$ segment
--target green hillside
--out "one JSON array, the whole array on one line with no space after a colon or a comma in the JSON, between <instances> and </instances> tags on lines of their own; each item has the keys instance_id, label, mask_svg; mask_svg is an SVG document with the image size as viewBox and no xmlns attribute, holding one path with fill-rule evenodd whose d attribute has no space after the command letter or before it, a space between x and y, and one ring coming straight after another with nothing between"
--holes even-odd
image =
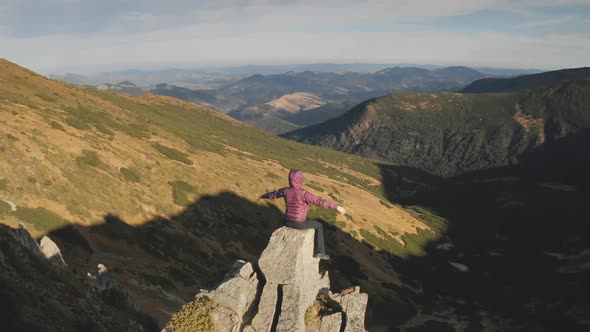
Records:
<instances>
[{"instance_id":1,"label":"green hillside","mask_svg":"<svg viewBox=\"0 0 590 332\"><path fill-rule=\"evenodd\" d=\"M578 80L590 78L590 68L585 67L581 68L565 69L534 74L518 76L510 78L484 78L473 82L459 92L463 93L488 93L511 92L515 92L533 89L547 88L568 80Z\"/></svg>"},{"instance_id":2,"label":"green hillside","mask_svg":"<svg viewBox=\"0 0 590 332\"><path fill-rule=\"evenodd\" d=\"M397 164L417 167L437 175L448 176L470 171L516 164L524 158L544 149L549 149L563 139L579 134L586 128L590 128L590 83L586 81L566 82L552 88L520 93L488 94L430 94L396 93L364 102L338 118L282 135L298 141L383 160Z\"/></svg>"},{"instance_id":3,"label":"green hillside","mask_svg":"<svg viewBox=\"0 0 590 332\"><path fill-rule=\"evenodd\" d=\"M48 79L4 60L0 60L0 216L2 223L13 227L22 222L36 236L49 233L61 247L69 265L81 272L95 272L97 263L104 263L139 300L142 312L162 323L199 290L223 275L235 259L255 260L273 230L281 225L283 201L259 201L261 193L289 184L286 178L289 168L303 169L308 189L319 196L346 205L347 216L338 216L332 211L315 209L310 213L330 225L330 252L339 259L333 267L336 289L362 283L364 288L375 296L372 305L380 305L397 296L394 291L383 288L384 284L402 284L388 265L375 251L404 258L424 254L423 247L441 235L442 227L435 228L414 209L408 210L386 202L380 166L375 162L327 149L304 145L279 138L204 107L167 97L148 95L134 97L75 86Z\"/></svg>"}]
</instances>

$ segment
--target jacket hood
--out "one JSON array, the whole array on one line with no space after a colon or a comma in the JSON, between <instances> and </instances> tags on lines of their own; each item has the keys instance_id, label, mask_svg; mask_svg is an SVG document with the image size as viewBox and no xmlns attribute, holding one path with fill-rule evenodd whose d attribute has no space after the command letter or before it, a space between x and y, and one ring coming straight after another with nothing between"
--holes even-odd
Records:
<instances>
[{"instance_id":1,"label":"jacket hood","mask_svg":"<svg viewBox=\"0 0 590 332\"><path fill-rule=\"evenodd\" d=\"M289 184L291 188L300 189L302 185L303 179L303 175L302 171L294 169L291 169L289 173Z\"/></svg>"}]
</instances>

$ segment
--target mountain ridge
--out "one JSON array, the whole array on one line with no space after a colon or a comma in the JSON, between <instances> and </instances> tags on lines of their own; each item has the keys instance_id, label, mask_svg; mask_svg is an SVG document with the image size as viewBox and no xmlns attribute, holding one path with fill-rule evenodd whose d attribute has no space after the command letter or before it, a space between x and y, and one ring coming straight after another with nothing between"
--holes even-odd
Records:
<instances>
[{"instance_id":1,"label":"mountain ridge","mask_svg":"<svg viewBox=\"0 0 590 332\"><path fill-rule=\"evenodd\" d=\"M459 92L464 93L487 93L510 92L516 92L531 89L547 88L557 84L562 81L573 80L586 79L590 78L590 67L582 67L578 68L573 68L551 71L528 75L523 75L511 78L486 78L479 80L473 82Z\"/></svg>"},{"instance_id":2,"label":"mountain ridge","mask_svg":"<svg viewBox=\"0 0 590 332\"><path fill-rule=\"evenodd\" d=\"M587 81L565 82L553 88L513 94L502 93L492 94L420 94L398 93L365 101L338 118L282 135L287 138L327 147L372 158L376 158L399 164L421 168L434 174L449 176L467 171L516 164L520 158L538 148L590 125L586 109L589 85Z\"/></svg>"}]
</instances>

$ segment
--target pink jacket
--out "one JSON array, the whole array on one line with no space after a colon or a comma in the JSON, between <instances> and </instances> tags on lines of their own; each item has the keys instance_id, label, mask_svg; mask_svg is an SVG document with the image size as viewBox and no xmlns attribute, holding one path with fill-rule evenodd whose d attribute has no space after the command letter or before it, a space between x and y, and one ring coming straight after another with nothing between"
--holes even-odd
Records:
<instances>
[{"instance_id":1,"label":"pink jacket","mask_svg":"<svg viewBox=\"0 0 590 332\"><path fill-rule=\"evenodd\" d=\"M289 187L282 188L272 192L262 195L261 198L274 199L283 197L286 203L286 207L285 218L290 221L296 221L301 222L306 220L308 211L308 203L326 208L337 209L337 205L317 197L314 195L302 189L303 173L299 170L294 170L294 169L289 172Z\"/></svg>"}]
</instances>

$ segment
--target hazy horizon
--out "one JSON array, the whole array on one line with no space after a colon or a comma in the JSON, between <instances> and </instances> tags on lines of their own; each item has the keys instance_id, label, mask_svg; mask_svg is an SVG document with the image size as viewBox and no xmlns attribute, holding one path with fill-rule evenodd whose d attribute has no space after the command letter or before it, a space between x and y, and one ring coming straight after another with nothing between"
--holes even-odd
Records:
<instances>
[{"instance_id":1,"label":"hazy horizon","mask_svg":"<svg viewBox=\"0 0 590 332\"><path fill-rule=\"evenodd\" d=\"M82 0L28 1L0 4L0 40L4 46L0 56L41 73L94 73L132 69L149 70L176 68L231 67L249 65L280 65L325 63L412 64L550 70L554 69L589 66L587 56L590 52L590 3L586 0L530 0L418 1L393 0L389 1L331 0L317 2L306 0L289 1L255 0L192 1L186 0L167 3L151 0L133 4L110 0L98 3Z\"/></svg>"}]
</instances>

